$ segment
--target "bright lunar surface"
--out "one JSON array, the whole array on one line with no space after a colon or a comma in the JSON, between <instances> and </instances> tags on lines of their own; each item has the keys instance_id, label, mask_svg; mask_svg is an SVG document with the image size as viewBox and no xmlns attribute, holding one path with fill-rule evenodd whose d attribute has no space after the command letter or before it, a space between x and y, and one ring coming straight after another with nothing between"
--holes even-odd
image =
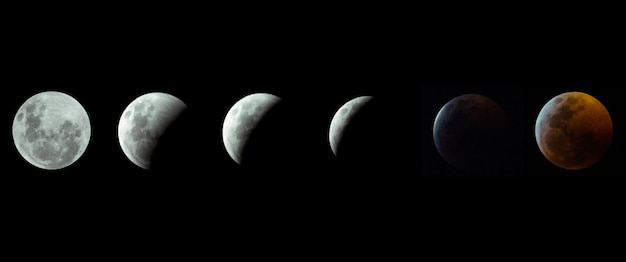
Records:
<instances>
[{"instance_id":1,"label":"bright lunar surface","mask_svg":"<svg viewBox=\"0 0 626 262\"><path fill-rule=\"evenodd\" d=\"M507 154L505 144L507 121L504 110L493 100L485 96L477 94L466 94L454 98L445 104L436 115L433 127L433 137L436 148L440 154L449 164L463 170L482 173L493 172L501 163L501 158Z\"/></svg>"},{"instance_id":2,"label":"bright lunar surface","mask_svg":"<svg viewBox=\"0 0 626 262\"><path fill-rule=\"evenodd\" d=\"M14 119L12 129L14 142L18 151L25 160L37 167L50 170L60 169L69 166L80 158L85 151L89 142L91 134L91 127L89 118L85 110L77 100L66 94L54 91L46 91L35 95L26 100L19 109Z\"/></svg>"},{"instance_id":3,"label":"bright lunar surface","mask_svg":"<svg viewBox=\"0 0 626 262\"><path fill-rule=\"evenodd\" d=\"M157 92L153 92L141 96L132 101L123 112L119 122L118 131L119 142L123 151L130 161L142 168L146 169L150 169L152 156L160 138L169 126L186 108L186 104L176 97L169 94Z\"/></svg>"},{"instance_id":4,"label":"bright lunar surface","mask_svg":"<svg viewBox=\"0 0 626 262\"><path fill-rule=\"evenodd\" d=\"M351 100L347 102L342 106L341 106L332 118L329 130L329 141L331 148L332 152L337 155L340 143L344 134L344 130L356 113L366 104L374 97L370 96L361 96Z\"/></svg>"},{"instance_id":5,"label":"bright lunar surface","mask_svg":"<svg viewBox=\"0 0 626 262\"><path fill-rule=\"evenodd\" d=\"M247 96L241 99L232 106L225 117L222 130L223 142L228 153L233 160L239 164L242 164L242 155L250 135L257 125L270 109L278 103L281 99L275 95L264 93L256 93Z\"/></svg>"},{"instance_id":6,"label":"bright lunar surface","mask_svg":"<svg viewBox=\"0 0 626 262\"><path fill-rule=\"evenodd\" d=\"M535 127L536 142L544 156L555 165L565 169L577 170L589 167L599 161L604 155L608 149L612 139L613 128L611 118L607 110L600 101L589 95L581 92L569 92L558 95L546 103L538 115Z\"/></svg>"}]
</instances>

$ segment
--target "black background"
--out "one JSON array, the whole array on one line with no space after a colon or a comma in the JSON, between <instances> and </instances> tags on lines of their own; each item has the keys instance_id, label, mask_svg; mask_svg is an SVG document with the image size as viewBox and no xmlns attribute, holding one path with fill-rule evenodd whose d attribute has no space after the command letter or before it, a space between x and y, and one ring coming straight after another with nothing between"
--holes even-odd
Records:
<instances>
[{"instance_id":1,"label":"black background","mask_svg":"<svg viewBox=\"0 0 626 262\"><path fill-rule=\"evenodd\" d=\"M299 16L277 18L268 15L258 22L253 18L242 20L230 14L180 14L135 10L127 14L96 12L70 16L60 15L50 20L25 17L6 33L8 48L4 78L9 101L2 106L5 131L3 157L9 171L2 175L4 191L17 212L44 210L55 213L88 214L124 227L134 223L117 220L120 215L133 221L150 220L150 225L160 222L202 230L207 220L219 225L238 225L249 220L261 223L277 216L300 217L312 216L323 223L312 227L347 222L352 209L364 212L375 206L387 208L390 200L410 193L403 189L417 176L416 125L410 119L417 111L413 104L403 102L414 96L413 85L400 79L402 66L395 61L397 55L380 51L389 47L386 26L375 19L356 20L339 16L311 17L295 20ZM57 90L73 96L85 107L92 125L91 140L83 156L69 167L53 171L37 169L22 159L13 144L10 129L15 112L28 97L45 90ZM143 170L128 160L121 150L117 138L117 124L124 108L139 95L156 91L172 94L186 103L187 109L162 138L154 154L152 171ZM224 117L234 102L257 91L278 95L282 100L257 129L247 151L250 162L244 166L237 165L228 155L222 143L221 128ZM334 158L328 143L328 128L335 111L344 103L362 94L376 97L355 121L353 135L346 142L346 157ZM326 216L337 217L345 222L338 222ZM379 219L388 215L376 212Z\"/></svg>"},{"instance_id":2,"label":"black background","mask_svg":"<svg viewBox=\"0 0 626 262\"><path fill-rule=\"evenodd\" d=\"M506 155L505 162L509 162L503 168L499 168L495 175L497 177L521 177L525 176L524 161L524 144L521 138L523 137L525 125L523 116L524 110L524 88L519 85L506 84L488 85L467 84L461 85L427 84L422 87L422 121L421 139L422 160L422 172L425 177L434 178L440 177L461 176L465 174L475 177L485 176L485 174L473 173L450 166L439 154L434 143L432 130L435 117L443 105L453 98L465 94L480 94L489 97L502 107L507 117L507 134L509 135L506 152L501 152L500 155Z\"/></svg>"},{"instance_id":3,"label":"black background","mask_svg":"<svg viewBox=\"0 0 626 262\"><path fill-rule=\"evenodd\" d=\"M493 84L437 85L431 84L423 86L422 95L422 173L428 177L438 177L459 176L468 172L452 167L439 156L432 140L432 131L434 118L443 105L453 98L463 94L474 93L481 94L489 97L502 106L508 118L511 139L508 151L501 154L511 154L510 159L498 176L505 177L548 178L586 177L591 178L624 177L624 168L621 164L624 155L623 144L623 139L619 134L623 132L623 107L620 96L615 94L621 92L623 85L594 83L577 83L529 84ZM534 130L536 118L543 106L553 97L560 93L578 91L591 94L603 103L610 113L613 123L614 138L611 146L602 161L586 169L575 171L566 170L553 165L544 157L536 144ZM471 174L476 177L482 174Z\"/></svg>"},{"instance_id":4,"label":"black background","mask_svg":"<svg viewBox=\"0 0 626 262\"><path fill-rule=\"evenodd\" d=\"M9 92L1 108L4 130L2 162L8 167L0 179L10 225L37 230L89 229L82 237L135 235L135 239L167 240L168 236L187 239L206 237L227 247L244 235L259 244L267 237L278 236L284 240L320 238L336 244L357 239L374 243L386 240L416 239L420 232L433 237L433 244L447 246L446 233L467 237L503 226L527 229L545 222L553 226L569 219L581 223L583 216L614 220L623 198L623 179L577 179L609 176L623 178L623 105L619 103L623 82L623 42L617 35L618 19L590 23L546 18L534 25L525 13L507 21L508 11L484 16L457 10L430 17L425 9L401 15L374 7L368 11L355 6L314 9L267 7L275 12L258 12L240 7L227 10L216 7L144 6L140 7L82 7L80 12L50 12L30 9L4 18L3 89ZM448 170L435 155L425 131L442 103L474 87L494 97L512 114L524 154L512 164L522 168L513 179L425 179L422 172ZM614 121L614 141L606 158L591 169L570 176L541 157L532 135L533 120L543 104L556 94L572 90L587 91L605 104ZM10 130L15 112L28 97L44 90L60 90L73 96L87 109L92 125L92 138L84 155L70 167L57 171L42 171L25 162L14 148ZM117 140L117 123L124 108L136 97L151 91L170 92L189 106L163 138L155 155L154 170L146 171L134 166L122 153ZM284 99L259 128L259 138L250 151L257 161L243 168L230 159L221 142L221 123L230 106L247 94L266 91ZM345 102L359 95L373 95L378 98L360 124L368 131L354 137L371 142L353 144L356 158L334 159L327 143L327 130L333 113ZM449 86L445 90L421 89L439 85Z\"/></svg>"}]
</instances>

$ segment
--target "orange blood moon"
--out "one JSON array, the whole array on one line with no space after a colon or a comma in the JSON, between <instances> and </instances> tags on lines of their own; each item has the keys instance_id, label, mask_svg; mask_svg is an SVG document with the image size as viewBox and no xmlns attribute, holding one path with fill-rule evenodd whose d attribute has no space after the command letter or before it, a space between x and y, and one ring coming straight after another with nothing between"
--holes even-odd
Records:
<instances>
[{"instance_id":1,"label":"orange blood moon","mask_svg":"<svg viewBox=\"0 0 626 262\"><path fill-rule=\"evenodd\" d=\"M537 118L535 126L535 137L540 150L547 159L555 165L565 169L574 170L584 169L598 162L604 155L608 149L612 139L613 128L611 118L607 110L600 101L585 93L579 92L567 92L554 97L544 105Z\"/></svg>"}]
</instances>

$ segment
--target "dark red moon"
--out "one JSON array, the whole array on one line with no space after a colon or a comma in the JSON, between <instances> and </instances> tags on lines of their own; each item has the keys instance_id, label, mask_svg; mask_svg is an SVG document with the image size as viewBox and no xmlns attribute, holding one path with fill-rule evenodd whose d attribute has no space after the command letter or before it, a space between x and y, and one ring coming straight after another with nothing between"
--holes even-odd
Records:
<instances>
[{"instance_id":1,"label":"dark red moon","mask_svg":"<svg viewBox=\"0 0 626 262\"><path fill-rule=\"evenodd\" d=\"M535 135L538 146L544 156L555 165L565 169L574 170L580 170L591 166L598 162L606 153L611 143L613 131L612 120L607 110L602 103L590 95L580 92L567 92L554 97L544 105L537 118L535 126Z\"/></svg>"}]
</instances>

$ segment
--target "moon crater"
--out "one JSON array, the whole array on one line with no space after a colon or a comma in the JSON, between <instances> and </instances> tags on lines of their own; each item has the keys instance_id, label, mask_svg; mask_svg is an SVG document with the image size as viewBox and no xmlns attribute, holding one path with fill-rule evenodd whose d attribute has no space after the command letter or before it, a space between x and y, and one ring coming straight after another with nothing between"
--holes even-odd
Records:
<instances>
[{"instance_id":1,"label":"moon crater","mask_svg":"<svg viewBox=\"0 0 626 262\"><path fill-rule=\"evenodd\" d=\"M281 99L274 95L266 93L255 93L247 96L239 100L231 107L224 120L222 131L223 142L227 152L236 163L242 164L243 152L252 132L257 126L261 120Z\"/></svg>"},{"instance_id":2,"label":"moon crater","mask_svg":"<svg viewBox=\"0 0 626 262\"><path fill-rule=\"evenodd\" d=\"M330 124L329 131L329 141L331 150L336 157L340 149L340 145L344 135L344 131L350 123L352 119L367 103L373 99L373 96L361 96L350 100L341 106L337 111L333 117Z\"/></svg>"},{"instance_id":3,"label":"moon crater","mask_svg":"<svg viewBox=\"0 0 626 262\"><path fill-rule=\"evenodd\" d=\"M604 106L596 98L581 92L567 92L553 98L544 105L537 118L535 129L536 140L541 152L550 162L564 169L576 170L586 168L598 162L607 151L612 139L612 123L610 115Z\"/></svg>"},{"instance_id":4,"label":"moon crater","mask_svg":"<svg viewBox=\"0 0 626 262\"><path fill-rule=\"evenodd\" d=\"M152 156L158 144L160 138L169 126L182 112L186 107L185 103L179 99L169 94L158 92L153 92L141 96L132 101L123 112L118 125L118 136L121 147L126 156L135 164L140 167L146 169L150 169Z\"/></svg>"},{"instance_id":5,"label":"moon crater","mask_svg":"<svg viewBox=\"0 0 626 262\"><path fill-rule=\"evenodd\" d=\"M91 133L91 127L86 111L74 98L64 93L53 91L47 91L35 95L30 98L21 106L16 115L13 124L13 138L18 151L26 161L39 168L52 170L67 167L80 158L86 149Z\"/></svg>"}]
</instances>

